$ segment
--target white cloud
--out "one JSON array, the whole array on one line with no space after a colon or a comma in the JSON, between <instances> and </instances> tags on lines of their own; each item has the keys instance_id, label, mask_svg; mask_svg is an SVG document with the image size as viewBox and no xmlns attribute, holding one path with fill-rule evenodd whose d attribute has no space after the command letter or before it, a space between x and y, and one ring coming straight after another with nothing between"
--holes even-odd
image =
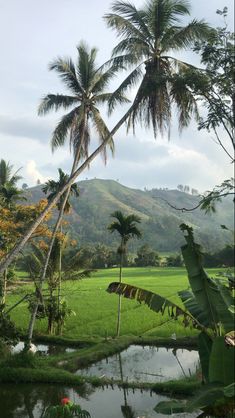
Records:
<instances>
[{"instance_id":1,"label":"white cloud","mask_svg":"<svg viewBox=\"0 0 235 418\"><path fill-rule=\"evenodd\" d=\"M31 160L27 162L26 167L26 171L27 175L32 182L35 183L39 180L41 183L45 183L48 179L48 177L43 176L37 168L36 162L33 160Z\"/></svg>"}]
</instances>

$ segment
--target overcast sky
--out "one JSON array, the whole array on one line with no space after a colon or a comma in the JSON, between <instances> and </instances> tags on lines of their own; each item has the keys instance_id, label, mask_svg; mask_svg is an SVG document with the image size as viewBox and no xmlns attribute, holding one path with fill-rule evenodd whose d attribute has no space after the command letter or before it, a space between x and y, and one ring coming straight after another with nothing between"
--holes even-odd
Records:
<instances>
[{"instance_id":1,"label":"overcast sky","mask_svg":"<svg viewBox=\"0 0 235 418\"><path fill-rule=\"evenodd\" d=\"M50 147L51 134L61 114L52 113L45 117L37 117L37 108L41 97L48 93L63 93L63 87L55 72L48 72L48 63L58 56L67 56L76 57L76 45L83 39L91 46L97 46L99 50L98 60L100 64L109 58L112 49L117 41L113 32L105 26L102 16L110 10L111 1L107 0L0 0L0 45L1 55L0 78L1 87L0 114L0 157L9 161L17 168L22 167L23 182L33 186L39 178L42 182L57 175L57 168L61 167L68 173L72 164L68 145L52 154ZM213 136L203 131L198 132L194 122L179 136L176 119L172 128L171 139L161 138L154 139L151 131L137 129L135 137L131 132L127 135L124 127L115 136L116 153L114 159L110 157L105 167L100 157L92 163L90 170L83 173L80 178L107 178L118 179L121 183L136 188L168 187L175 188L179 183L187 184L202 191L210 188L232 175L232 168L227 157L213 140ZM192 16L200 19L204 18L213 26L222 24L221 18L215 13L218 8L229 7L229 26L233 28L233 0L192 0ZM118 109L107 123L110 129L121 116L123 109ZM183 58L197 64L197 57L193 57L191 53L184 53ZM144 3L138 0L133 3L138 6Z\"/></svg>"}]
</instances>

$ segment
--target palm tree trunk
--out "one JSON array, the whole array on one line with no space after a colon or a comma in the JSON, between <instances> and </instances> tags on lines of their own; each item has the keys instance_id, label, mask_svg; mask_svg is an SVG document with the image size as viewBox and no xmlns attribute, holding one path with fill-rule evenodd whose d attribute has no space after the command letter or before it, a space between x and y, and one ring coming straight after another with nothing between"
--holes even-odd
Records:
<instances>
[{"instance_id":1,"label":"palm tree trunk","mask_svg":"<svg viewBox=\"0 0 235 418\"><path fill-rule=\"evenodd\" d=\"M35 292L35 295L38 296L38 289L40 293L41 292L43 284L45 280L48 266L52 250L55 240L57 232L61 224L64 213L65 206L69 197L71 187L71 183L67 189L62 205L61 205L59 214L55 225L53 231L48 250L45 262L42 273L40 277L38 288ZM29 323L28 332L27 344L29 345L31 343L36 317L37 312L39 304L39 298L37 298L37 302L35 303L33 311L31 315L31 319ZM72 177L76 169L77 164L79 160L81 150L83 145L84 139L84 131L78 148L75 155L71 172L70 178Z\"/></svg>"},{"instance_id":2,"label":"palm tree trunk","mask_svg":"<svg viewBox=\"0 0 235 418\"><path fill-rule=\"evenodd\" d=\"M59 257L59 274L58 291L58 311L59 311L61 296L61 283L62 267L62 251L61 244L60 242L60 247L59 252L60 250ZM62 225L60 225L60 231L62 235Z\"/></svg>"},{"instance_id":3,"label":"palm tree trunk","mask_svg":"<svg viewBox=\"0 0 235 418\"><path fill-rule=\"evenodd\" d=\"M5 269L3 273L3 278L2 293L2 297L1 304L4 305L5 305L6 300L7 284L7 269Z\"/></svg>"},{"instance_id":4,"label":"palm tree trunk","mask_svg":"<svg viewBox=\"0 0 235 418\"><path fill-rule=\"evenodd\" d=\"M61 189L46 207L43 211L26 232L22 239L19 241L0 264L0 273L2 273L16 257L22 249L38 226L40 225L44 218L57 202L64 193L74 182L80 173L84 171L89 165L92 161L105 147L113 135L114 135L127 119L130 114L132 110L132 106L128 111L112 130L111 132L103 142L85 161L70 177L68 181Z\"/></svg>"},{"instance_id":5,"label":"palm tree trunk","mask_svg":"<svg viewBox=\"0 0 235 418\"><path fill-rule=\"evenodd\" d=\"M121 317L121 295L119 295L118 304L118 310L117 327L117 332L116 336L119 337L120 333ZM122 281L122 268L123 260L122 243L121 246L120 262L119 279L119 283L123 282Z\"/></svg>"}]
</instances>

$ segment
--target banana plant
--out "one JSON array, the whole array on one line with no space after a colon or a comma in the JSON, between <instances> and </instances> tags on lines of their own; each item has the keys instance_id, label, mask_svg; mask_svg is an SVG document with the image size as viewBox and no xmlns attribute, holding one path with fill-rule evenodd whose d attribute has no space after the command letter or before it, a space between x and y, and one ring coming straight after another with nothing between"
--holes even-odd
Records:
<instances>
[{"instance_id":1,"label":"banana plant","mask_svg":"<svg viewBox=\"0 0 235 418\"><path fill-rule=\"evenodd\" d=\"M202 265L202 254L200 246L194 242L193 229L185 224L181 224L180 227L184 234L186 243L181 249L191 290L184 290L177 293L183 303L183 308L158 294L123 283L111 283L106 291L145 303L154 311L162 314L167 313L173 318L183 317L182 323L186 326L190 324L201 331L198 337L199 356L202 369L203 380L205 384L203 391L194 399L186 405L178 402L158 404L155 411L167 414L194 410L198 408L204 408L207 414L216 403L218 411L226 410L225 416L229 416L231 400L234 393L234 309L234 300L231 288L225 285L223 281L209 277ZM215 410L212 411L215 416Z\"/></svg>"}]
</instances>

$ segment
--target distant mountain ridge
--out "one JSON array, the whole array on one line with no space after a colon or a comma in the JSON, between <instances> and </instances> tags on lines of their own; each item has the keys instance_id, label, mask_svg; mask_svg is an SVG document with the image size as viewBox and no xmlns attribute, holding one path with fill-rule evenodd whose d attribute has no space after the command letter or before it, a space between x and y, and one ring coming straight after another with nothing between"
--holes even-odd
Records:
<instances>
[{"instance_id":1,"label":"distant mountain ridge","mask_svg":"<svg viewBox=\"0 0 235 418\"><path fill-rule=\"evenodd\" d=\"M165 202L167 201L176 207L192 208L198 203L199 197L176 190L168 190L154 189L150 191L144 191L130 188L112 180L93 179L78 182L80 197L72 200L73 209L66 219L68 223L67 228L73 238L77 239L79 245L94 245L101 243L115 248L118 243L118 237L107 232L107 225L112 221L110 214L116 210L120 210L127 214L134 213L141 217L142 221L140 225L143 237L138 241L133 240L129 249L133 251L143 243L147 243L153 248L159 251L179 251L181 246L184 242L179 226L183 222L190 224L194 229L197 240L203 245L204 249L214 251L221 248L232 241L231 232L222 230L220 226L222 224L233 229L233 203L229 198L225 199L218 206L217 213L208 216L202 210L196 210L192 212L184 212L173 209ZM46 196L41 192L41 186L37 186L26 191L28 201L35 202Z\"/></svg>"}]
</instances>

